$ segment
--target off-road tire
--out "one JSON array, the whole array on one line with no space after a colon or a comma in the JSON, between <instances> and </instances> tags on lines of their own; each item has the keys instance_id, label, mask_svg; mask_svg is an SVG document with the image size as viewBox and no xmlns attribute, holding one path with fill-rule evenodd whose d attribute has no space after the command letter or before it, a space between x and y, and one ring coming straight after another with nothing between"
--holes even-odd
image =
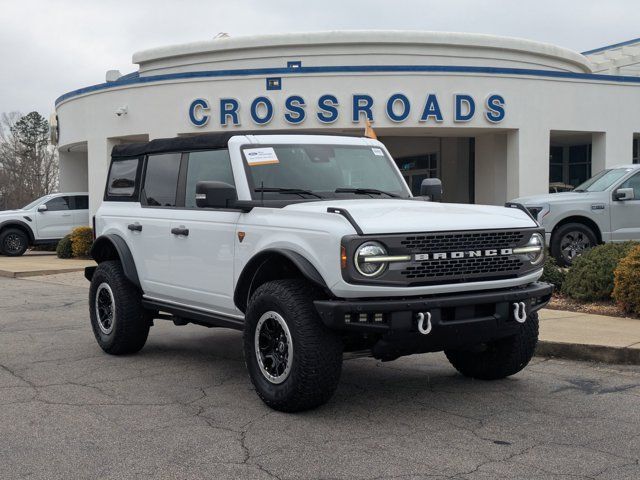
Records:
<instances>
[{"instance_id":1,"label":"off-road tire","mask_svg":"<svg viewBox=\"0 0 640 480\"><path fill-rule=\"evenodd\" d=\"M550 243L550 252L560 267L570 267L572 263L568 261L563 257L561 249L561 241L566 234L573 231L582 233L590 242L593 248L598 244L597 235L591 228L581 223L567 223L567 224L560 226L557 230L553 232Z\"/></svg>"},{"instance_id":2,"label":"off-road tire","mask_svg":"<svg viewBox=\"0 0 640 480\"><path fill-rule=\"evenodd\" d=\"M306 281L287 279L268 282L259 287L250 298L245 318L244 341L244 355L249 375L259 397L271 408L285 412L295 412L315 408L327 402L335 392L341 375L343 346L340 337L323 325L312 302L316 295L315 291ZM254 342L258 322L263 314L270 311L278 313L285 321L292 337L293 351L291 370L285 380L279 384L271 383L262 372L259 365Z\"/></svg>"},{"instance_id":3,"label":"off-road tire","mask_svg":"<svg viewBox=\"0 0 640 480\"><path fill-rule=\"evenodd\" d=\"M99 264L92 278L89 295L89 308L92 328L96 339L101 348L107 353L114 355L122 355L135 353L142 349L146 342L151 324L148 314L142 306L142 295L138 288L127 279L119 261L106 261ZM115 315L111 332L107 334L102 331L99 324L96 309L96 294L101 285L106 283L110 287L115 303Z\"/></svg>"},{"instance_id":4,"label":"off-road tire","mask_svg":"<svg viewBox=\"0 0 640 480\"><path fill-rule=\"evenodd\" d=\"M23 255L27 250L29 246L29 236L22 230L13 228L9 228L0 233L0 252L4 255L14 257ZM8 249L5 243L11 241L20 241L20 246L17 250L13 249Z\"/></svg>"},{"instance_id":5,"label":"off-road tire","mask_svg":"<svg viewBox=\"0 0 640 480\"><path fill-rule=\"evenodd\" d=\"M528 318L520 327L518 334L488 343L483 351L444 350L450 363L464 376L482 380L495 380L504 378L515 374L522 370L529 362L534 354L537 343L539 327L538 316L537 312L528 314Z\"/></svg>"}]
</instances>

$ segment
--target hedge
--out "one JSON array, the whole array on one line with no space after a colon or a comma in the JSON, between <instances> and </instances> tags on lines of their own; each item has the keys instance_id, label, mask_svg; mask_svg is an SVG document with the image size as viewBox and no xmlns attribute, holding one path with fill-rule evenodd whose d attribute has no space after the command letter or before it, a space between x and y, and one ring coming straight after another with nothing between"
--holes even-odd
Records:
<instances>
[{"instance_id":1,"label":"hedge","mask_svg":"<svg viewBox=\"0 0 640 480\"><path fill-rule=\"evenodd\" d=\"M93 232L91 227L77 227L72 231L71 236L72 249L74 257L88 257L93 243Z\"/></svg>"},{"instance_id":2,"label":"hedge","mask_svg":"<svg viewBox=\"0 0 640 480\"><path fill-rule=\"evenodd\" d=\"M67 235L61 239L58 243L56 249L56 253L58 258L67 259L73 256L72 248L71 239L70 235Z\"/></svg>"},{"instance_id":3,"label":"hedge","mask_svg":"<svg viewBox=\"0 0 640 480\"><path fill-rule=\"evenodd\" d=\"M598 246L585 252L577 258L567 273L563 288L563 292L572 298L582 301L591 301L610 300L614 286L614 272L619 263L637 243L632 241L623 243L610 243Z\"/></svg>"},{"instance_id":4,"label":"hedge","mask_svg":"<svg viewBox=\"0 0 640 480\"><path fill-rule=\"evenodd\" d=\"M615 271L615 275L613 297L616 302L625 312L633 314L640 315L640 246L635 246L625 258L621 260Z\"/></svg>"}]
</instances>

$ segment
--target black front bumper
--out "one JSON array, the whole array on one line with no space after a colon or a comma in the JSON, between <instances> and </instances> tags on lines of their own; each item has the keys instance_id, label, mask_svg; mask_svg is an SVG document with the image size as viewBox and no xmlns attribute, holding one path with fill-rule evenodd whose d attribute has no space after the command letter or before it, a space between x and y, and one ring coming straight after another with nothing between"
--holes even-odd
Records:
<instances>
[{"instance_id":1,"label":"black front bumper","mask_svg":"<svg viewBox=\"0 0 640 480\"><path fill-rule=\"evenodd\" d=\"M533 313L546 305L550 300L553 290L553 285L537 282L518 288L423 297L345 300L346 299L314 301L315 306L324 324L330 328L338 330L387 333L392 332L418 332L418 313L430 313L432 326L434 335L447 337L464 334L473 331L491 336L492 332L507 335L516 329L519 324L515 321L514 310L514 303L524 302L527 314Z\"/></svg>"}]
</instances>

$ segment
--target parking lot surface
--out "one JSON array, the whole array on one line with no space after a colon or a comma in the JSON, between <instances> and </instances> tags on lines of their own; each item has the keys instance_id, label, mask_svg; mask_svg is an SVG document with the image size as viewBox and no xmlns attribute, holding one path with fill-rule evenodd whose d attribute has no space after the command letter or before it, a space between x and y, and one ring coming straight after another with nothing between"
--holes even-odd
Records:
<instances>
[{"instance_id":1,"label":"parking lot surface","mask_svg":"<svg viewBox=\"0 0 640 480\"><path fill-rule=\"evenodd\" d=\"M144 350L136 356L110 357L98 349L87 318L87 287L77 273L28 279L0 278L0 478L68 479L83 478L262 478L298 479L310 478L380 479L384 478L535 479L573 478L640 479L640 368L537 359L524 372L500 382L471 381L458 375L441 354L412 356L387 364L370 359L346 360L338 392L327 405L317 410L294 415L275 412L263 405L254 392L244 367L240 332L191 326L179 327L157 320Z\"/></svg>"}]
</instances>

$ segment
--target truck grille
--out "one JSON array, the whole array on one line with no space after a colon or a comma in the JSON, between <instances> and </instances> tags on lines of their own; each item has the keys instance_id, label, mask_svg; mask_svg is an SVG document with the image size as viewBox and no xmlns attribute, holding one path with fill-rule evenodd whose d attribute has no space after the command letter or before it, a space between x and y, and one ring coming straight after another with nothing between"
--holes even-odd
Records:
<instances>
[{"instance_id":1,"label":"truck grille","mask_svg":"<svg viewBox=\"0 0 640 480\"><path fill-rule=\"evenodd\" d=\"M522 232L511 232L507 231L503 232L496 232L464 233L439 233L410 236L400 242L401 245L413 252L424 251L428 250L440 252L459 251L490 248L512 248L519 245L523 241L524 235Z\"/></svg>"},{"instance_id":2,"label":"truck grille","mask_svg":"<svg viewBox=\"0 0 640 480\"><path fill-rule=\"evenodd\" d=\"M400 277L406 280L409 285L424 285L438 283L460 283L485 280L510 278L518 276L525 266L523 262L519 257L512 255L437 259L432 259L421 261L413 261L407 264L399 271ZM401 250L408 253L442 253L476 251L480 250L513 248L520 246L528 240L530 233L526 234L521 231L484 231L480 232L448 232L413 235L405 237L398 242Z\"/></svg>"}]
</instances>

